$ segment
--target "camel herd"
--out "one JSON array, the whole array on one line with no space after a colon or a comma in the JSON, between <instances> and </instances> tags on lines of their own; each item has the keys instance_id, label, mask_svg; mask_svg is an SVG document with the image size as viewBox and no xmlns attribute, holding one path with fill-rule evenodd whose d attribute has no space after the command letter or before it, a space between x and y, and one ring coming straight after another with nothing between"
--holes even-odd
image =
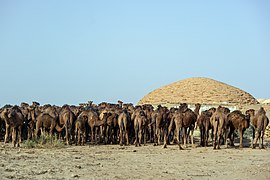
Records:
<instances>
[{"instance_id":1,"label":"camel herd","mask_svg":"<svg viewBox=\"0 0 270 180\"><path fill-rule=\"evenodd\" d=\"M247 110L244 114L238 110L231 112L228 108L220 106L216 108L211 108L200 113L201 104L196 104L196 110L192 111L185 102L176 108L169 108L159 105L155 110L152 105L148 104L142 105L124 104L120 101L116 104L112 104L103 102L97 105L90 103L86 105L75 106L65 105L61 107L48 104L42 106L38 103L34 102L30 105L26 103L22 103L18 106L6 105L0 109L0 139L7 143L12 140L13 145L19 147L22 140L29 140L40 137L44 132L48 132L50 136L57 134L60 139L64 139L65 144L85 145L85 143L120 144L140 146L147 143L154 143L154 145L162 145L165 149L168 144L177 144L180 150L186 148L189 142L195 147L193 136L194 129L200 129L200 146L208 146L210 139L214 149L219 149L222 144L228 145L227 141L229 138L229 145L234 146L235 131L238 130L240 138L240 143L239 148L243 148L243 135L246 129L251 126L253 131L252 138L251 147L255 149L259 140L259 148L264 148L263 139L265 130L269 122L265 111L262 107L257 111L251 109Z\"/></svg>"}]
</instances>

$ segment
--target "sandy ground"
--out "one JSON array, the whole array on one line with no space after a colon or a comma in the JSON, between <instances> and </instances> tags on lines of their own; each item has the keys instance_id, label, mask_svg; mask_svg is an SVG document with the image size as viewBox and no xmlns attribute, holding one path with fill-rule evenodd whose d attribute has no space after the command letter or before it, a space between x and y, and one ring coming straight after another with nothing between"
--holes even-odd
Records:
<instances>
[{"instance_id":1,"label":"sandy ground","mask_svg":"<svg viewBox=\"0 0 270 180\"><path fill-rule=\"evenodd\" d=\"M60 149L38 149L12 148L10 144L6 145L0 144L0 179L96 179L261 179L270 179L270 150L269 139L266 143L267 149L252 149L247 147L242 150L235 148L224 149L223 145L221 150L214 150L210 147L187 148L186 150L178 150L178 145L169 145L167 149L162 149L162 147L149 144L139 147L130 146L108 145L67 146Z\"/></svg>"}]
</instances>

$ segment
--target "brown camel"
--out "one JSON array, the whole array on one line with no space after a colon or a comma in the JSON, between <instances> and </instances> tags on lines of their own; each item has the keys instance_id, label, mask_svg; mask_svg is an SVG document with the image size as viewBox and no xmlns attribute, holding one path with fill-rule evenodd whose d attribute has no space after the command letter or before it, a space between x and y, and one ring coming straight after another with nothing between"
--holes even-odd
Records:
<instances>
[{"instance_id":1,"label":"brown camel","mask_svg":"<svg viewBox=\"0 0 270 180\"><path fill-rule=\"evenodd\" d=\"M87 123L89 126L91 130L91 142L96 144L97 142L97 138L96 140L97 134L97 129L95 132L95 128L98 127L100 128L100 133L99 137L102 137L103 135L103 128L106 123L107 122L103 122L105 121L99 119L98 113L93 108L89 108L89 109L82 111L80 115L78 116L83 116L87 117ZM87 132L86 139L88 135L88 133Z\"/></svg>"},{"instance_id":2,"label":"brown camel","mask_svg":"<svg viewBox=\"0 0 270 180\"><path fill-rule=\"evenodd\" d=\"M119 128L118 123L118 113L115 111L111 111L107 112L108 114L106 122L107 122L106 125L104 137L105 137L105 142L106 144L111 143L116 144L118 136L118 132Z\"/></svg>"},{"instance_id":3,"label":"brown camel","mask_svg":"<svg viewBox=\"0 0 270 180\"><path fill-rule=\"evenodd\" d=\"M246 113L247 114L250 116L252 131L253 129L253 135L252 144L252 148L256 148L258 140L259 140L259 148L264 148L263 141L265 130L269 122L269 120L263 107L261 107L255 115L255 110L251 109L247 110ZM255 134L256 132L256 136L255 138ZM255 144L254 141L254 139L255 140ZM261 144L260 142L261 139ZM256 141L255 139L256 138Z\"/></svg>"},{"instance_id":4,"label":"brown camel","mask_svg":"<svg viewBox=\"0 0 270 180\"><path fill-rule=\"evenodd\" d=\"M69 107L69 106L65 105L67 106L63 106L59 114L59 123L61 126L65 126L65 136L66 144L68 145L70 144L70 140L72 140L74 136L74 128L75 116Z\"/></svg>"},{"instance_id":5,"label":"brown camel","mask_svg":"<svg viewBox=\"0 0 270 180\"><path fill-rule=\"evenodd\" d=\"M209 130L212 129L210 121L210 119L212 115L215 111L216 110L215 108L211 108L211 109L204 111L201 112L201 115L198 116L197 121L197 126L199 127L200 131L200 145L204 147L206 147L208 146Z\"/></svg>"},{"instance_id":6,"label":"brown camel","mask_svg":"<svg viewBox=\"0 0 270 180\"><path fill-rule=\"evenodd\" d=\"M119 114L118 119L118 123L120 132L119 133L119 139L120 143L119 141L120 146L122 146L124 141L124 137L125 139L126 146L127 145L129 145L129 128L131 123L131 119L129 114L127 110L125 109Z\"/></svg>"},{"instance_id":7,"label":"brown camel","mask_svg":"<svg viewBox=\"0 0 270 180\"><path fill-rule=\"evenodd\" d=\"M41 130L41 134L43 138L45 131L46 133L46 129L49 129L49 135L52 136L55 129L58 133L61 132L64 127L61 128L58 124L55 118L46 113L41 113L36 119L36 129L35 136L38 137L39 130L40 132Z\"/></svg>"},{"instance_id":8,"label":"brown camel","mask_svg":"<svg viewBox=\"0 0 270 180\"><path fill-rule=\"evenodd\" d=\"M78 144L83 146L86 141L86 125L87 119L88 119L86 115L80 114L75 122L75 144L78 145Z\"/></svg>"},{"instance_id":9,"label":"brown camel","mask_svg":"<svg viewBox=\"0 0 270 180\"><path fill-rule=\"evenodd\" d=\"M152 113L152 119L150 125L151 126L152 124L154 128L155 136L154 145L160 145L161 143L161 137L163 133L164 127L166 125L166 121L169 109L168 111L167 107L163 107L160 105L159 105L156 110ZM166 143L165 141L164 143Z\"/></svg>"},{"instance_id":10,"label":"brown camel","mask_svg":"<svg viewBox=\"0 0 270 180\"><path fill-rule=\"evenodd\" d=\"M243 148L243 136L244 132L249 126L250 121L250 117L249 115L245 116L245 115L240 112L242 111L236 110L227 115L228 121L228 125L230 130L228 136L230 140L230 145L233 146L234 146L234 131L237 130L239 131L240 139L240 144L239 148Z\"/></svg>"},{"instance_id":11,"label":"brown camel","mask_svg":"<svg viewBox=\"0 0 270 180\"><path fill-rule=\"evenodd\" d=\"M18 106L14 106L10 108L4 108L0 115L3 120L4 118L6 129L4 143L7 143L8 138L9 134L9 130L13 131L12 132L12 141L13 145L19 147L21 142L21 134L22 126L24 122L24 117L21 111Z\"/></svg>"},{"instance_id":12,"label":"brown camel","mask_svg":"<svg viewBox=\"0 0 270 180\"><path fill-rule=\"evenodd\" d=\"M33 102L34 106L32 105L27 108L27 109L29 113L28 122L27 127L28 125L28 139L30 139L35 136L36 119L42 112L41 111L41 107L39 106L35 103L34 104Z\"/></svg>"},{"instance_id":13,"label":"brown camel","mask_svg":"<svg viewBox=\"0 0 270 180\"><path fill-rule=\"evenodd\" d=\"M135 138L135 142L134 143L137 148L138 145L141 146L142 140L142 136L144 136L144 146L146 143L146 129L148 125L148 122L145 114L143 110L140 110L134 119Z\"/></svg>"},{"instance_id":14,"label":"brown camel","mask_svg":"<svg viewBox=\"0 0 270 180\"><path fill-rule=\"evenodd\" d=\"M219 106L213 114L210 119L210 122L213 127L213 132L214 136L213 143L213 148L216 149L216 148L220 149L220 140L224 134L225 136L224 141L227 148L227 116L229 112L230 111L226 108Z\"/></svg>"},{"instance_id":15,"label":"brown camel","mask_svg":"<svg viewBox=\"0 0 270 180\"><path fill-rule=\"evenodd\" d=\"M183 149L180 144L180 140L179 136L180 130L182 131L183 141L184 141L183 143L185 148L187 147L186 143L187 139L187 129L190 128L191 128L191 132L193 132L195 123L196 121L196 116L194 112L187 107L187 104L183 103L185 104L181 104L178 110L174 113L173 120L175 122L176 132L176 138L179 149ZM193 133L191 133L191 140L192 146L194 146Z\"/></svg>"},{"instance_id":16,"label":"brown camel","mask_svg":"<svg viewBox=\"0 0 270 180\"><path fill-rule=\"evenodd\" d=\"M191 123L191 127L188 128L188 132L187 135L188 139L187 142L189 142L189 138L191 137L190 133L191 133L193 138L194 129L197 128L197 118L198 118L201 105L202 104L196 103L195 106L194 113L196 117L195 122L193 123ZM193 144L192 144L193 146L195 145Z\"/></svg>"},{"instance_id":17,"label":"brown camel","mask_svg":"<svg viewBox=\"0 0 270 180\"><path fill-rule=\"evenodd\" d=\"M154 132L152 127L154 126L149 125L151 121L152 117L152 113L155 111L153 109L155 108L150 104L144 104L142 107L143 110L146 116L147 122L148 120L148 125L146 133L148 133L148 138L149 142L153 142L154 140L153 136L154 137L153 131Z\"/></svg>"}]
</instances>

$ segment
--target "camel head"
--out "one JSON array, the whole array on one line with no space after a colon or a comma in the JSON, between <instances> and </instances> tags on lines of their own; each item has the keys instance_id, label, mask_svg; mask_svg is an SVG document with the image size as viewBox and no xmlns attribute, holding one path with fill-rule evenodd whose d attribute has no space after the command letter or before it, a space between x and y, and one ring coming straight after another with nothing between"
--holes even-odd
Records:
<instances>
[{"instance_id":1,"label":"camel head","mask_svg":"<svg viewBox=\"0 0 270 180\"><path fill-rule=\"evenodd\" d=\"M266 112L263 107L260 107L260 108L257 113L260 114L261 114L265 115L266 113Z\"/></svg>"},{"instance_id":2,"label":"camel head","mask_svg":"<svg viewBox=\"0 0 270 180\"><path fill-rule=\"evenodd\" d=\"M249 117L253 117L255 114L255 110L254 109L250 109L248 110L247 110L245 114L251 116Z\"/></svg>"}]
</instances>

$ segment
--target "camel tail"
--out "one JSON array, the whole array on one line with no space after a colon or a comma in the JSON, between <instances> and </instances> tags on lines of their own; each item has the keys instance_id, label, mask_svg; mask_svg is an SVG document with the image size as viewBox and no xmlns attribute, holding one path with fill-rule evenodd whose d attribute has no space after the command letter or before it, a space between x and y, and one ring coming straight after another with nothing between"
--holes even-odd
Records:
<instances>
[{"instance_id":1,"label":"camel tail","mask_svg":"<svg viewBox=\"0 0 270 180\"><path fill-rule=\"evenodd\" d=\"M137 122L136 120L135 128L134 126L135 132L136 132L140 131L139 130L138 120Z\"/></svg>"},{"instance_id":2,"label":"camel tail","mask_svg":"<svg viewBox=\"0 0 270 180\"><path fill-rule=\"evenodd\" d=\"M59 132L60 132L64 129L65 125L62 127L59 126L57 122L55 129Z\"/></svg>"},{"instance_id":3,"label":"camel tail","mask_svg":"<svg viewBox=\"0 0 270 180\"><path fill-rule=\"evenodd\" d=\"M266 120L267 122L267 119L263 119L265 120L261 120L261 123L259 127L258 128L258 132L262 132L265 128L264 125L266 124L264 124Z\"/></svg>"}]
</instances>

